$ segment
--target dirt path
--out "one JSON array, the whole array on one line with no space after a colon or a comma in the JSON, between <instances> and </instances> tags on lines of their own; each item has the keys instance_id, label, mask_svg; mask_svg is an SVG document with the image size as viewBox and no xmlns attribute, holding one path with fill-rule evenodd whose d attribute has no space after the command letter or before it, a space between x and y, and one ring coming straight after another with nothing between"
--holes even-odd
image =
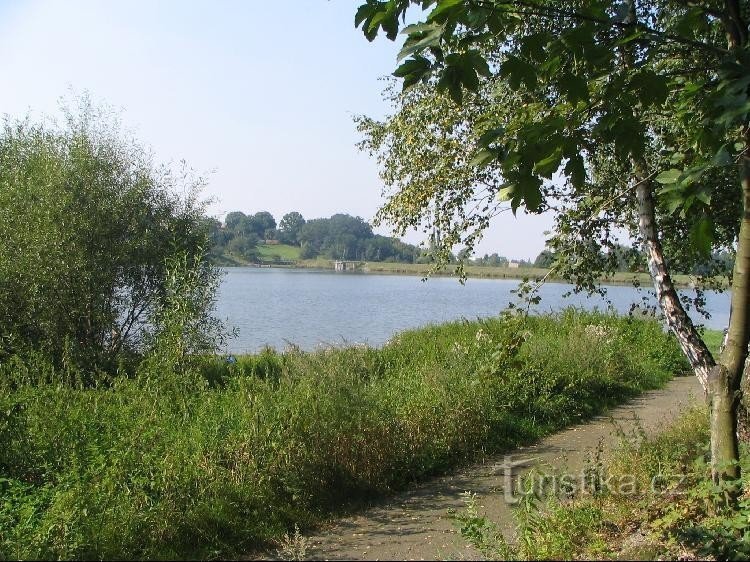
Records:
<instances>
[{"instance_id":1,"label":"dirt path","mask_svg":"<svg viewBox=\"0 0 750 562\"><path fill-rule=\"evenodd\" d=\"M465 545L447 515L449 509L462 509L461 493L468 490L480 495L483 512L493 520L509 527L512 523L511 509L504 497L505 467L510 463L522 472L530 466L546 465L564 469L574 474L580 471L602 439L606 449L617 442L615 424L627 432L632 431L637 423L649 434L657 431L674 418L690 403L700 398L702 391L695 377L674 378L663 390L650 392L585 424L575 426L549 437L532 446L517 449L510 455L502 455L449 475L426 482L363 512L341 520L308 536L307 559L322 559L387 560L474 559L478 554Z\"/></svg>"}]
</instances>

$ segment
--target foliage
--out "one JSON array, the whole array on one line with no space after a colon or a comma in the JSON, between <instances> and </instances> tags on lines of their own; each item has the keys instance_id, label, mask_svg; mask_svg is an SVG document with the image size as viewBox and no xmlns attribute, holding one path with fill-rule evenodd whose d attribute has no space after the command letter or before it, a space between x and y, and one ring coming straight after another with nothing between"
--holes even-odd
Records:
<instances>
[{"instance_id":1,"label":"foliage","mask_svg":"<svg viewBox=\"0 0 750 562\"><path fill-rule=\"evenodd\" d=\"M700 264L702 275L726 275L730 272L703 267L710 251L731 251L739 227L738 183L733 166L747 148L742 134L750 108L747 91L750 60L747 42L728 50L723 30L730 18L721 16L723 3L645 2L595 2L432 0L368 1L358 9L355 21L370 41L381 31L393 40L400 30L402 18L411 3L422 7L424 21L403 28L406 39L394 75L403 82L404 93L385 90L396 111L382 123L362 117L356 120L365 137L362 148L378 156L389 197L378 217L402 230L420 226L442 232L439 256L458 243L472 249L491 219L507 209L531 212L556 211L557 225L551 241L563 275L591 291L600 275L615 272L616 259L610 251L624 234L639 238L633 194L633 161L645 165L642 175L660 184L657 210L669 258L679 271L691 272ZM739 3L746 17L749 6Z\"/></svg>"},{"instance_id":2,"label":"foliage","mask_svg":"<svg viewBox=\"0 0 750 562\"><path fill-rule=\"evenodd\" d=\"M676 422L654 437L646 438L643 434L623 435L622 443L603 464L604 475L616 482L627 478L636 493L621 494L609 489L595 495L581 493L571 498L551 497L547 503L541 502L531 493L517 510L518 519L517 540L510 546L494 524L478 513L474 505L456 515L465 538L491 558L499 556L505 559L682 559L702 557L721 560L744 560L750 555L750 502L748 498L748 482L744 484L746 494L734 510L724 502L722 487L713 483L707 463L708 422L704 408L696 408L687 412ZM750 463L749 451L744 450L740 461L747 467ZM466 520L471 520L472 527L466 528Z\"/></svg>"},{"instance_id":3,"label":"foliage","mask_svg":"<svg viewBox=\"0 0 750 562\"><path fill-rule=\"evenodd\" d=\"M212 222L212 238L215 242L211 254L218 257L227 252L246 261L271 261L283 259L307 259L318 258L400 262L413 263L422 255L421 249L397 239L374 234L370 225L362 219L345 214L336 214L328 218L320 218L306 221L299 212L291 212L284 215L277 230L266 229L262 235L272 235L285 244L299 247L300 251L288 251L276 246L265 247L260 242L259 230L254 225L258 216L263 218L263 227L267 227L273 219L269 212L261 212L249 217L240 211L227 214L224 228Z\"/></svg>"},{"instance_id":4,"label":"foliage","mask_svg":"<svg viewBox=\"0 0 750 562\"><path fill-rule=\"evenodd\" d=\"M283 216L279 224L279 239L282 243L292 245L299 245L299 234L300 230L305 223L305 218L298 212L294 211L288 213Z\"/></svg>"},{"instance_id":5,"label":"foliage","mask_svg":"<svg viewBox=\"0 0 750 562\"><path fill-rule=\"evenodd\" d=\"M300 258L301 250L298 246L287 245L283 244L276 244L274 245L259 245L257 248L258 256L264 261L297 260Z\"/></svg>"},{"instance_id":6,"label":"foliage","mask_svg":"<svg viewBox=\"0 0 750 562\"><path fill-rule=\"evenodd\" d=\"M259 240L252 232L249 236L242 235L231 237L226 248L230 254L249 261L254 261L259 256L258 245Z\"/></svg>"},{"instance_id":7,"label":"foliage","mask_svg":"<svg viewBox=\"0 0 750 562\"><path fill-rule=\"evenodd\" d=\"M154 331L146 338L145 355L139 367L141 374L152 374L160 378L167 373L177 374L190 372L203 355L215 353L225 346L228 335L222 322L213 316L220 277L218 270L203 267L200 259L183 254L170 258L167 262L167 272L164 297L151 313L148 321Z\"/></svg>"},{"instance_id":8,"label":"foliage","mask_svg":"<svg viewBox=\"0 0 750 562\"><path fill-rule=\"evenodd\" d=\"M153 356L145 361L136 377L104 381L98 387L76 387L39 375L27 385L24 371L46 372L46 365L4 362L0 367L0 554L1 558L140 558L211 557L236 554L260 542L279 539L297 524L302 528L354 503L392 490L485 453L509 448L588 417L644 389L658 387L685 365L674 342L655 322L570 311L554 317L511 317L471 322L464 321L402 333L380 349L362 347L322 350L316 353L267 351L229 363L215 356L185 362L185 341L179 335L197 316L179 303L202 300L188 262L179 262L170 283L177 304L164 312ZM583 336L594 326L607 335L595 347Z\"/></svg>"},{"instance_id":9,"label":"foliage","mask_svg":"<svg viewBox=\"0 0 750 562\"><path fill-rule=\"evenodd\" d=\"M203 259L207 228L197 193L202 183L186 171L175 172L155 164L146 150L119 130L117 123L106 109L96 109L84 98L78 109L67 111L63 125L6 120L0 133L0 361L14 354L45 353L58 368L84 364L89 370L113 368L116 356L138 350L150 330L145 317L161 304L167 281L166 259L182 253L193 259ZM176 194L178 189L188 192L184 199Z\"/></svg>"},{"instance_id":10,"label":"foliage","mask_svg":"<svg viewBox=\"0 0 750 562\"><path fill-rule=\"evenodd\" d=\"M548 250L543 250L537 257L534 262L534 267L543 268L548 268L552 267L555 261L555 257L554 253Z\"/></svg>"},{"instance_id":11,"label":"foliage","mask_svg":"<svg viewBox=\"0 0 750 562\"><path fill-rule=\"evenodd\" d=\"M604 292L598 280L616 269L619 238L627 234L635 245L642 243L660 307L712 403L712 461L715 478L736 479L738 406L750 382L744 372L749 344L750 256L750 3L746 0L677 1L673 0L573 0L366 0L354 17L370 42L381 32L395 40L412 5L421 7L424 20L402 29L406 37L394 75L403 81L404 96L394 99L398 112L382 123L360 118L365 148L379 157L383 179L391 192L380 214L400 228L436 225L438 232L432 238L437 269L447 262L446 252L461 243L467 256L505 201L512 213L554 211L556 223L548 248L557 255L554 268L580 290ZM717 364L684 309L692 303L703 313L704 295L698 290L694 299L675 293L669 269L701 272L719 287L723 277L730 277L733 295L727 344ZM732 273L711 258L722 252L736 256Z\"/></svg>"},{"instance_id":12,"label":"foliage","mask_svg":"<svg viewBox=\"0 0 750 562\"><path fill-rule=\"evenodd\" d=\"M276 222L273 216L268 211L260 211L249 217L247 222L249 230L261 239L265 239L269 238L267 234L275 232L276 226Z\"/></svg>"},{"instance_id":13,"label":"foliage","mask_svg":"<svg viewBox=\"0 0 750 562\"><path fill-rule=\"evenodd\" d=\"M470 165L473 151L477 145L477 138L470 124L479 119L484 105L479 93L457 108L447 96L434 93L424 86L416 87L403 96L395 93L392 83L386 90L385 96L397 109L396 113L382 122L362 116L356 118L357 128L365 137L358 147L379 159L380 173L388 199L376 216L376 224L388 223L393 226L397 235L404 235L410 228L421 228L429 239L429 249L434 259L436 268L454 261L452 252L455 246L462 246L471 251L491 219L503 211L504 205L496 199L498 179L495 171L488 167L480 168Z\"/></svg>"},{"instance_id":14,"label":"foliage","mask_svg":"<svg viewBox=\"0 0 750 562\"><path fill-rule=\"evenodd\" d=\"M301 227L298 236L304 258L326 257L332 259L339 259L379 261L395 261L413 263L421 253L420 249L396 239L374 234L370 225L361 218L343 214L336 214L327 219L322 218L309 220Z\"/></svg>"},{"instance_id":15,"label":"foliage","mask_svg":"<svg viewBox=\"0 0 750 562\"><path fill-rule=\"evenodd\" d=\"M509 261L505 256L500 256L496 253L490 254L485 254L483 257L474 259L472 264L479 265L485 265L495 267L508 267Z\"/></svg>"}]
</instances>

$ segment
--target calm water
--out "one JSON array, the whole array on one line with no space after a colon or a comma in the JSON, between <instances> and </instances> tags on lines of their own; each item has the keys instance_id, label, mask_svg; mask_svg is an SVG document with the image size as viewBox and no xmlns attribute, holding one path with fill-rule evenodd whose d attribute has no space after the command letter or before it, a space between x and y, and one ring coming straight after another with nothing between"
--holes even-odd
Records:
<instances>
[{"instance_id":1,"label":"calm water","mask_svg":"<svg viewBox=\"0 0 750 562\"><path fill-rule=\"evenodd\" d=\"M464 287L453 278L433 278L423 283L418 276L362 274L325 271L260 268L228 268L220 290L217 306L217 315L241 331L239 337L230 342L229 351L233 353L254 352L266 345L281 349L290 342L308 350L325 344L365 343L376 346L382 344L397 332L411 328L463 318L471 319L496 315L515 299L511 291L518 286L518 280L499 280L469 279ZM549 283L541 288L542 303L534 309L543 312L574 305L590 309L607 309L607 302L598 296L590 297L579 295L563 298L572 286L558 283ZM619 312L627 312L632 303L640 303L647 296L650 304L656 303L648 291L621 286L608 288L608 297ZM700 319L707 327L723 329L728 322L729 294L708 293L707 307L712 317L708 320Z\"/></svg>"}]
</instances>

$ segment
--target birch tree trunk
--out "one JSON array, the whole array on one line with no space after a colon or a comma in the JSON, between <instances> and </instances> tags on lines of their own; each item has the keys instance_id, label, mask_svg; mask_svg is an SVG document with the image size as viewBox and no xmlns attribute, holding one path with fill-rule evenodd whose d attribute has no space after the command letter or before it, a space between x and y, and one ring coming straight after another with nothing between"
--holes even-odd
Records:
<instances>
[{"instance_id":1,"label":"birch tree trunk","mask_svg":"<svg viewBox=\"0 0 750 562\"><path fill-rule=\"evenodd\" d=\"M742 214L731 287L732 293L729 325L724 347L718 365L709 372L712 473L714 481L740 478L738 435L738 413L741 400L741 386L748 356L748 344L750 340L750 156L747 151L750 146L750 123L744 122L745 151L738 160L739 173L742 192ZM738 0L726 0L723 22L725 26L730 51L743 48L748 41L748 27L742 16L742 11Z\"/></svg>"},{"instance_id":2,"label":"birch tree trunk","mask_svg":"<svg viewBox=\"0 0 750 562\"><path fill-rule=\"evenodd\" d=\"M740 231L732 285L732 299L729 328L725 347L720 360L717 364L682 306L667 267L656 225L653 185L649 179L643 179L637 184L636 193L639 215L639 229L647 255L649 268L659 304L672 331L706 393L710 409L711 456L712 477L716 480L736 480L740 477L737 429L740 381L747 357L748 341L750 334L750 278L750 158L746 158L743 186L743 198L744 210ZM640 176L644 177L644 168L636 166Z\"/></svg>"},{"instance_id":3,"label":"birch tree trunk","mask_svg":"<svg viewBox=\"0 0 750 562\"><path fill-rule=\"evenodd\" d=\"M707 395L710 407L711 467L714 481L728 480L737 482L740 476L738 439L737 430L741 383L748 356L748 342L750 338L750 156L746 153L750 141L750 128L746 122L745 135L746 150L739 162L743 209L732 281L732 296L729 327L724 348L717 364L682 306L666 265L656 223L653 185L647 174L646 162L633 161L637 177L636 196L639 215L639 227L658 301L669 325ZM747 25L742 19L737 0L725 0L725 23L730 49L740 48L748 41ZM636 22L635 0L629 0L629 20Z\"/></svg>"},{"instance_id":4,"label":"birch tree trunk","mask_svg":"<svg viewBox=\"0 0 750 562\"><path fill-rule=\"evenodd\" d=\"M665 260L656 222L652 180L646 179L645 168L642 163L637 163L636 169L640 178L636 187L636 197L638 206L640 234L647 257L649 269L658 301L669 327L676 337L683 352L688 359L705 392L708 392L709 373L717 364L683 307L675 288Z\"/></svg>"}]
</instances>

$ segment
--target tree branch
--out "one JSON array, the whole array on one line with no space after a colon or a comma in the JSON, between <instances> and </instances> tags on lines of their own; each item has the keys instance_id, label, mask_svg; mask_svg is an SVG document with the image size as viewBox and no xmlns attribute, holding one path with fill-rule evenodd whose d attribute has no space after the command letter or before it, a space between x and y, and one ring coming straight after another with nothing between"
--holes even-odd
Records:
<instances>
[{"instance_id":1,"label":"tree branch","mask_svg":"<svg viewBox=\"0 0 750 562\"><path fill-rule=\"evenodd\" d=\"M490 9L501 6L529 8L523 11L518 9L506 10L506 12L521 15L531 15L543 17L555 16L578 21L584 21L606 26L612 29L642 31L647 34L666 42L670 42L692 47L718 54L723 56L729 54L728 50L717 46L651 28L644 24L638 23L634 25L612 19L606 19L578 12L561 9L521 0L470 0L474 5Z\"/></svg>"}]
</instances>

